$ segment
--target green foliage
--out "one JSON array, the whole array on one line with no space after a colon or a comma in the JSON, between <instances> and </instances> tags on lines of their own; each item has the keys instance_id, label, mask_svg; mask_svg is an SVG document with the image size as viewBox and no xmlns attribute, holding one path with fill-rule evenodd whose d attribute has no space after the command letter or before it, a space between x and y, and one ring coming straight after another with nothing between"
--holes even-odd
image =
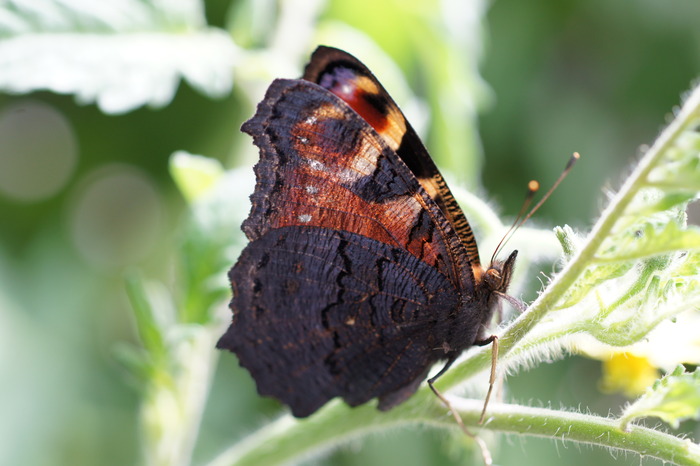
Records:
<instances>
[{"instance_id":1,"label":"green foliage","mask_svg":"<svg viewBox=\"0 0 700 466\"><path fill-rule=\"evenodd\" d=\"M625 409L620 419L620 428L626 431L629 430L629 424L636 419L647 417L658 417L676 429L682 421L690 419L698 419L700 415L700 370L696 370L692 373L687 373L683 366L679 366L675 370L656 382L646 393Z\"/></svg>"},{"instance_id":2,"label":"green foliage","mask_svg":"<svg viewBox=\"0 0 700 466\"><path fill-rule=\"evenodd\" d=\"M538 305L546 301L548 307L540 312L559 311L544 319L556 328L588 333L602 342L615 346L625 346L637 342L662 321L686 311L692 311L700 298L697 293L698 283L697 255L693 251L698 248L700 238L698 228L686 226L686 210L688 202L698 196L700 185L687 183L693 177L691 169L697 170L698 147L686 141L695 139L700 112L700 90L696 89L689 97L681 112L650 149L607 208L585 241L575 238L571 229L559 228L556 232L568 259L567 266L533 305L532 313L539 312ZM538 336L529 335L530 345L535 346L537 338L551 347L553 335L545 333ZM558 285L568 280L565 288L558 297ZM551 288L557 290L550 296Z\"/></svg>"},{"instance_id":3,"label":"green foliage","mask_svg":"<svg viewBox=\"0 0 700 466\"><path fill-rule=\"evenodd\" d=\"M79 103L96 103L104 113L123 113L145 105L160 107L170 104L181 78L200 91L215 98L228 94L232 88L231 69L235 60L236 48L223 32L206 26L203 4L195 0L172 2L120 0L103 2L43 2L39 8L31 2L5 2L0 5L0 89L10 93L25 93L40 90L73 94Z\"/></svg>"}]
</instances>

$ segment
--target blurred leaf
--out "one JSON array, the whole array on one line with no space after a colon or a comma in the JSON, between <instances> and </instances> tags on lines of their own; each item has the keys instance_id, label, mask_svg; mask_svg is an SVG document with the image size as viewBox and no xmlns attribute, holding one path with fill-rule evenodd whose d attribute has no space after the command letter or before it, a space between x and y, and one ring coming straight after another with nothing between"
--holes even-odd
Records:
<instances>
[{"instance_id":1,"label":"blurred leaf","mask_svg":"<svg viewBox=\"0 0 700 466\"><path fill-rule=\"evenodd\" d=\"M689 419L698 419L700 415L700 370L690 373L685 372L683 366L678 366L675 370L655 383L653 387L632 404L626 408L621 418L621 429L628 431L630 423L636 419L644 417L657 417L677 429L680 422Z\"/></svg>"},{"instance_id":2,"label":"blurred leaf","mask_svg":"<svg viewBox=\"0 0 700 466\"><path fill-rule=\"evenodd\" d=\"M201 156L190 154L184 151L177 151L171 155L169 167L171 175L187 201L191 202L201 197L211 190L216 182L223 174L223 168L221 164L218 160Z\"/></svg>"},{"instance_id":3,"label":"blurred leaf","mask_svg":"<svg viewBox=\"0 0 700 466\"><path fill-rule=\"evenodd\" d=\"M250 204L247 196L253 189L255 181L250 169L239 169L223 173L212 188L192 203L192 216L186 224L180 254L182 279L180 289L183 305L179 306L180 320L184 322L204 324L217 320L216 305L225 301L229 295L230 289L226 272L245 245L245 238L240 228L250 209Z\"/></svg>"},{"instance_id":4,"label":"blurred leaf","mask_svg":"<svg viewBox=\"0 0 700 466\"><path fill-rule=\"evenodd\" d=\"M142 343L148 352L157 358L165 354L165 344L163 335L156 319L154 307L147 294L141 278L135 275L131 275L126 277L126 290L136 318L136 326Z\"/></svg>"},{"instance_id":5,"label":"blurred leaf","mask_svg":"<svg viewBox=\"0 0 700 466\"><path fill-rule=\"evenodd\" d=\"M149 353L143 348L138 348L129 344L119 343L114 346L113 352L116 359L129 371L129 375L133 376L136 380L138 384L142 384L148 381L153 377L154 371L154 367L149 357Z\"/></svg>"},{"instance_id":6,"label":"blurred leaf","mask_svg":"<svg viewBox=\"0 0 700 466\"><path fill-rule=\"evenodd\" d=\"M232 88L232 71L237 49L226 32L205 26L202 3L195 0L180 0L176 2L124 0L97 2L74 0L46 0L40 1L5 2L0 9L0 89L10 93L25 93L41 90L74 95L79 103L96 103L104 113L122 113L144 105L158 107L167 105L172 99L182 78L194 88L211 97L225 96Z\"/></svg>"},{"instance_id":7,"label":"blurred leaf","mask_svg":"<svg viewBox=\"0 0 700 466\"><path fill-rule=\"evenodd\" d=\"M263 46L270 35L274 33L274 28L269 27L277 22L280 3L274 0L242 0L234 3L229 11L227 23L230 31L235 40L239 45L248 49Z\"/></svg>"}]
</instances>

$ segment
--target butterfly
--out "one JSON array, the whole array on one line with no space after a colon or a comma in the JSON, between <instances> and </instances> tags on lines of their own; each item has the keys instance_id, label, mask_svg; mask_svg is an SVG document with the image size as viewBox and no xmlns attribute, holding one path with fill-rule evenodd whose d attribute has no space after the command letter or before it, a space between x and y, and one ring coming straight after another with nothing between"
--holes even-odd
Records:
<instances>
[{"instance_id":1,"label":"butterfly","mask_svg":"<svg viewBox=\"0 0 700 466\"><path fill-rule=\"evenodd\" d=\"M443 367L430 383L446 371L465 349L493 340L484 336L498 297L507 291L518 251L484 268L471 227L429 154L393 99L364 64L343 50L321 46L313 54L301 79L277 79L270 85L254 116L241 126L251 136L260 153L250 214L241 227L250 242L228 274L233 291L231 324L216 346L237 354L240 364L253 375L260 395L273 397L289 406L295 417L307 417L338 396L353 407L378 397L378 408L385 411L407 400L416 391L434 364L443 361Z\"/></svg>"}]
</instances>

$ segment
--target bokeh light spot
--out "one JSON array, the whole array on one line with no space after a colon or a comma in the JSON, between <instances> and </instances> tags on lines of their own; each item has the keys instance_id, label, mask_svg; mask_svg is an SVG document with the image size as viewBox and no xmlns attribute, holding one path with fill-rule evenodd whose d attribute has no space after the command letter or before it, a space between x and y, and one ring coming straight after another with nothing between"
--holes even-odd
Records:
<instances>
[{"instance_id":1,"label":"bokeh light spot","mask_svg":"<svg viewBox=\"0 0 700 466\"><path fill-rule=\"evenodd\" d=\"M155 186L148 176L137 168L125 165L111 165L97 170L86 177L73 200L70 212L69 225L73 242L84 258L94 266L106 268L117 268L133 264L141 260L151 251L160 232L162 216L162 205Z\"/></svg>"},{"instance_id":2,"label":"bokeh light spot","mask_svg":"<svg viewBox=\"0 0 700 466\"><path fill-rule=\"evenodd\" d=\"M54 195L65 186L73 172L77 161L77 142L71 125L63 115L52 107L42 102L31 100L25 100L8 105L0 111L0 194L22 202L32 202L46 199Z\"/></svg>"}]
</instances>

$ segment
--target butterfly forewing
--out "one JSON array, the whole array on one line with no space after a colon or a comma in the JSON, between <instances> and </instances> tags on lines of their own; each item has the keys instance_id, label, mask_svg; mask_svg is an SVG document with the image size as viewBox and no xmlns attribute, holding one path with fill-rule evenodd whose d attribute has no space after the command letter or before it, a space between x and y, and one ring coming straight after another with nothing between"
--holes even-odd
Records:
<instances>
[{"instance_id":1,"label":"butterfly forewing","mask_svg":"<svg viewBox=\"0 0 700 466\"><path fill-rule=\"evenodd\" d=\"M476 268L481 264L475 238L467 220L438 169L428 154L427 150L414 130L390 95L366 66L355 58L340 50L328 47L318 47L313 55L311 62L307 65L303 78L316 83L329 90L347 103L377 131L410 169L426 191L437 204L457 232L466 248L470 263Z\"/></svg>"},{"instance_id":2,"label":"butterfly forewing","mask_svg":"<svg viewBox=\"0 0 700 466\"><path fill-rule=\"evenodd\" d=\"M253 205L250 215L242 227L250 240L255 240L272 229L293 225L310 227L315 226L351 232L403 249L447 275L458 288L469 288L472 282L459 271L466 265L462 244L449 223L406 166L367 123L336 97L321 87L303 80L276 80L270 87L255 116L242 129L252 135L261 152L261 159L255 168L257 179L256 189L251 198Z\"/></svg>"}]
</instances>

